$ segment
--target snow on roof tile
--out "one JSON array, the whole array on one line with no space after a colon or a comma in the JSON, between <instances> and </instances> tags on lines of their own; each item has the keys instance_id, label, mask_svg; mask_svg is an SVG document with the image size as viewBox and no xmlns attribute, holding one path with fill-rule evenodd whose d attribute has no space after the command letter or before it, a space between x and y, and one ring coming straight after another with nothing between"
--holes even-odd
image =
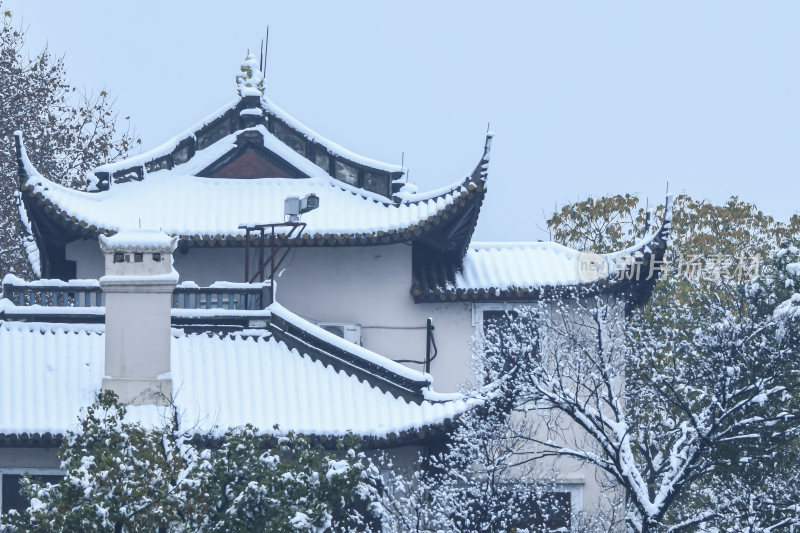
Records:
<instances>
[{"instance_id":1,"label":"snow on roof tile","mask_svg":"<svg viewBox=\"0 0 800 533\"><path fill-rule=\"evenodd\" d=\"M272 116L283 122L290 128L305 138L325 148L331 155L340 157L345 160L370 168L391 173L403 173L407 170L403 166L379 161L357 154L320 135L296 119L273 102L268 97L261 97L259 101L261 108L251 108L245 107L242 98L236 98L230 101L189 128L174 136L157 147L140 154L115 162L102 165L94 169L95 172L108 172L112 173L136 166L143 166L147 163L171 153L186 139L196 139L199 132L217 122L227 114L239 109L241 114L264 116ZM244 130L238 130L233 133L239 133Z\"/></svg>"},{"instance_id":2,"label":"snow on roof tile","mask_svg":"<svg viewBox=\"0 0 800 533\"><path fill-rule=\"evenodd\" d=\"M61 433L77 424L79 410L93 401L101 386L104 367L104 339L96 326L81 326L7 322L0 324L0 406L0 433Z\"/></svg>"},{"instance_id":3,"label":"snow on roof tile","mask_svg":"<svg viewBox=\"0 0 800 533\"><path fill-rule=\"evenodd\" d=\"M414 381L429 381L432 377L403 365L344 339L296 315L278 303L274 301L269 307L270 313L298 327L321 340L353 354L363 360L382 367L395 374Z\"/></svg>"},{"instance_id":4,"label":"snow on roof tile","mask_svg":"<svg viewBox=\"0 0 800 533\"><path fill-rule=\"evenodd\" d=\"M546 286L571 285L591 280L582 280L579 274L581 252L552 242L532 242L530 243L472 243L469 247L463 263L463 271L456 274L455 287L465 289L525 287L537 288Z\"/></svg>"},{"instance_id":5,"label":"snow on roof tile","mask_svg":"<svg viewBox=\"0 0 800 533\"><path fill-rule=\"evenodd\" d=\"M333 154L340 155L353 162L369 167L390 172L405 172L406 170L403 166L384 162L365 157L350 151L334 142L323 137L289 114L264 95L261 100L265 110L286 123L295 130L300 133L308 139L316 142L322 145Z\"/></svg>"},{"instance_id":6,"label":"snow on roof tile","mask_svg":"<svg viewBox=\"0 0 800 533\"><path fill-rule=\"evenodd\" d=\"M73 217L86 225L116 231L137 228L163 231L173 235L243 236L245 232L238 227L243 224L259 224L284 221L284 199L290 195L302 196L313 193L320 197L320 207L301 218L308 224L306 234L372 234L403 229L436 216L441 209L434 200L397 206L375 200L334 185L324 178L302 179L274 178L239 180L209 178L190 176L152 176L142 182L119 184L104 192L90 193L72 190L44 180L37 180L32 183L33 193L47 200L68 218ZM445 197L446 204L451 206L460 195L454 193Z\"/></svg>"},{"instance_id":7,"label":"snow on roof tile","mask_svg":"<svg viewBox=\"0 0 800 533\"><path fill-rule=\"evenodd\" d=\"M228 428L250 423L262 429L278 424L282 430L292 430L306 434L341 435L349 431L360 435L381 436L439 422L452 417L467 407L464 401L409 403L341 371L337 371L272 339L257 338L239 339L189 335L173 340L172 376L176 402L182 414L182 423L188 427L196 425L201 432L218 433Z\"/></svg>"},{"instance_id":8,"label":"snow on roof tile","mask_svg":"<svg viewBox=\"0 0 800 533\"><path fill-rule=\"evenodd\" d=\"M615 276L620 270L630 266L630 258L642 254L648 254L665 243L669 229L669 222L665 221L664 225L652 234L626 249L611 253L598 255L579 251L554 242L483 243L475 242L470 244L463 262L462 270L456 273L455 289L491 289L528 288L535 289L547 287L568 286L597 282ZM587 261L601 261L606 268L587 270Z\"/></svg>"},{"instance_id":9,"label":"snow on roof tile","mask_svg":"<svg viewBox=\"0 0 800 533\"><path fill-rule=\"evenodd\" d=\"M554 242L484 243L476 242L470 243L461 264L421 265L416 271L412 291L417 301L459 299L470 301L490 298L515 299L533 299L540 290L562 287L595 287L620 280L636 266L633 262L652 259L658 260L663 254L669 238L672 216L672 196L668 195L663 223L651 233L627 248L616 252L600 255L581 252ZM646 270L631 282L643 286L654 281Z\"/></svg>"},{"instance_id":10,"label":"snow on roof tile","mask_svg":"<svg viewBox=\"0 0 800 533\"><path fill-rule=\"evenodd\" d=\"M266 147L287 160L310 177L305 179L282 178L238 179L200 177L194 175L235 146L236 136L232 134L196 154L192 159L172 169L149 173L144 180L116 184L104 191L90 193L64 187L45 178L31 165L22 148L19 159L27 175L22 187L26 193L52 208L50 215L67 223L97 233L101 230L117 232L130 229L158 230L172 235L212 237L243 237L245 232L238 226L284 221L284 197L291 195L317 194L321 207L303 216L307 235L377 235L382 232L397 232L423 225L448 210L455 210L464 196L476 190L482 192L480 180L467 179L431 196L396 204L384 197L338 181L279 141L261 125L250 129L261 134Z\"/></svg>"},{"instance_id":11,"label":"snow on roof tile","mask_svg":"<svg viewBox=\"0 0 800 533\"><path fill-rule=\"evenodd\" d=\"M101 235L99 240L101 248L104 252L119 251L156 252L172 253L175 249L176 239L167 235L161 231L157 230L143 229L127 229L110 237Z\"/></svg>"},{"instance_id":12,"label":"snow on roof tile","mask_svg":"<svg viewBox=\"0 0 800 533\"><path fill-rule=\"evenodd\" d=\"M249 423L268 433L276 423L284 431L292 430L308 434L341 435L349 431L366 436L384 436L452 418L469 406L463 399L453 398L441 402L425 400L419 404L395 397L359 379L324 365L272 338L210 337L205 334L178 334L172 338L171 376L180 425L183 429L217 435L229 428ZM76 427L79 410L92 402L103 381L104 344L103 325L88 326L5 322L0 325L0 402L6 407L0 411L0 434L41 433L61 433ZM146 409L131 415L153 424L160 418Z\"/></svg>"},{"instance_id":13,"label":"snow on roof tile","mask_svg":"<svg viewBox=\"0 0 800 533\"><path fill-rule=\"evenodd\" d=\"M142 165L147 162L158 157L173 151L184 138L191 137L199 130L221 117L227 112L233 109L241 99L237 97L229 101L218 109L179 134L174 136L155 148L134 156L131 156L121 160L99 166L94 169L95 172L101 171L112 172L137 165Z\"/></svg>"}]
</instances>

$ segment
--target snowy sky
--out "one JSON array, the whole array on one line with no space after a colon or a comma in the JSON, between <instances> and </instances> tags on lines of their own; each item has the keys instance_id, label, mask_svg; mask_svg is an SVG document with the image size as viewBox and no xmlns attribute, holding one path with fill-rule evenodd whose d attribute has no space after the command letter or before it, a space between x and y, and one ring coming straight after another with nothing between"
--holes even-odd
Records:
<instances>
[{"instance_id":1,"label":"snowy sky","mask_svg":"<svg viewBox=\"0 0 800 533\"><path fill-rule=\"evenodd\" d=\"M783 220L800 210L800 6L800 2L682 1L437 2L406 0L402 2L148 1L144 2L5 0L3 5L28 27L29 51L36 52L47 42L53 51L64 54L73 83L94 91L104 87L117 97L117 110L131 116L145 148L153 148L235 97L235 75L248 47L256 50L269 24L268 95L279 105L325 137L366 156L399 164L402 151L412 180L422 190L436 188L467 176L479 159L488 122L495 133L487 197L475 237L481 240L546 240L544 219L556 205L595 195L631 192L662 203L667 181L671 190L719 202L734 193Z\"/></svg>"}]
</instances>

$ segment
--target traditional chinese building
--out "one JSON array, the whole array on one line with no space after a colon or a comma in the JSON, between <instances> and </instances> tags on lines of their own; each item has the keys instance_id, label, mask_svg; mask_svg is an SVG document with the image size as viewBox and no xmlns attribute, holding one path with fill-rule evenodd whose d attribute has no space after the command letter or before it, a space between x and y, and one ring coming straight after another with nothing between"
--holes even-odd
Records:
<instances>
[{"instance_id":1,"label":"traditional chinese building","mask_svg":"<svg viewBox=\"0 0 800 533\"><path fill-rule=\"evenodd\" d=\"M31 283L7 276L0 312L0 385L4 407L0 413L0 476L15 476L24 469L57 474L54 447L101 388L115 389L143 420L153 422L165 397L179 406L183 423L211 435L248 422L266 430L274 425L322 437L351 431L367 437L374 446L417 450L438 442L469 403L454 393L471 379L469 343L492 313L527 304L556 291L612 294L632 306L648 300L654 276L617 277L620 257L638 257L645 263L662 258L670 226L664 223L627 251L590 257L552 242L476 243L472 237L487 190L492 133L476 151L477 164L465 177L433 191L419 192L405 182L406 169L354 154L301 124L263 94L263 78L253 58L247 58L237 79L236 99L154 150L94 169L88 190L71 190L40 174L26 156L22 134L17 135L20 190L29 229L39 251L30 254L43 279ZM591 472L566 472L562 482L576 509L598 497Z\"/></svg>"}]
</instances>

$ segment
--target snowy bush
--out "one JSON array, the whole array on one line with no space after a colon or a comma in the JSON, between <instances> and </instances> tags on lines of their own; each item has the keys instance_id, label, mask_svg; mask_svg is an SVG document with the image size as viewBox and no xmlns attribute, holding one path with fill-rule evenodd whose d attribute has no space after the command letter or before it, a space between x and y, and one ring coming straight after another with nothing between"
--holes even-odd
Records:
<instances>
[{"instance_id":1,"label":"snowy bush","mask_svg":"<svg viewBox=\"0 0 800 533\"><path fill-rule=\"evenodd\" d=\"M772 249L757 279L715 285L682 283L663 292L673 295L632 313L610 296L573 294L509 313L504 324L489 329L474 351L480 387L473 393L484 401L483 406L464 415L445 450L422 460L418 471L394 475L385 504L394 531L454 531L549 530L531 517L564 511L548 507L549 473L538 465L569 458L594 468L601 481L607 482L608 501L591 516L572 516L571 528L589 531L733 531L772 532L800 525L800 255L796 246L786 241Z\"/></svg>"},{"instance_id":2,"label":"snowy bush","mask_svg":"<svg viewBox=\"0 0 800 533\"><path fill-rule=\"evenodd\" d=\"M370 531L376 522L372 514L357 509L373 507L378 498L375 470L363 455L355 451L359 443L354 437L339 439L339 450L327 451L311 443L308 438L290 433L266 438L250 426L229 431L215 444L201 445L170 428L150 429L125 421L126 410L112 392L103 392L82 418L80 431L69 435L59 451L66 477L57 484L41 485L24 478L21 483L23 494L32 500L26 512L1 517L0 528L5 531L102 531L127 532L150 531L268 532L277 531Z\"/></svg>"}]
</instances>

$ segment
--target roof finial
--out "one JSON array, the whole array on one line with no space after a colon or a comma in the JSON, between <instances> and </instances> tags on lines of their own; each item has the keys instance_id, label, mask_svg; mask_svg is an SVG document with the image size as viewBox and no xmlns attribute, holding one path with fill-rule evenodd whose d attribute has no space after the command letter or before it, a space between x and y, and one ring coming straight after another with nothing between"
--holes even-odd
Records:
<instances>
[{"instance_id":1,"label":"roof finial","mask_svg":"<svg viewBox=\"0 0 800 533\"><path fill-rule=\"evenodd\" d=\"M261 96L264 91L264 77L254 56L248 48L246 59L242 63L240 68L241 72L236 77L237 89L241 97L250 96Z\"/></svg>"}]
</instances>

